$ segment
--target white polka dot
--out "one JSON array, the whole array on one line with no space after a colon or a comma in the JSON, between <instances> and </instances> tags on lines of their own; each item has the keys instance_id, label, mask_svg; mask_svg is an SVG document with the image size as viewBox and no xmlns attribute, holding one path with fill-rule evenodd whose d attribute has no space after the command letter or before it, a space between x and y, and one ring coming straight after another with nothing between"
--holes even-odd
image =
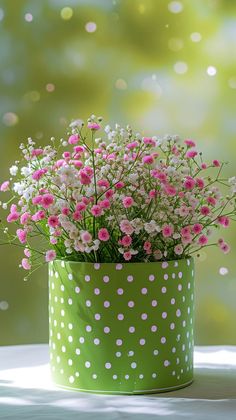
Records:
<instances>
[{"instance_id":1,"label":"white polka dot","mask_svg":"<svg viewBox=\"0 0 236 420\"><path fill-rule=\"evenodd\" d=\"M108 283L110 279L109 280L109 276L105 275L103 278L104 283Z\"/></svg>"},{"instance_id":2,"label":"white polka dot","mask_svg":"<svg viewBox=\"0 0 236 420\"><path fill-rule=\"evenodd\" d=\"M152 274L150 275L149 276L149 281L154 281L155 280L155 276Z\"/></svg>"},{"instance_id":3,"label":"white polka dot","mask_svg":"<svg viewBox=\"0 0 236 420\"><path fill-rule=\"evenodd\" d=\"M60 374L64 374L64 369L60 369Z\"/></svg>"},{"instance_id":4,"label":"white polka dot","mask_svg":"<svg viewBox=\"0 0 236 420\"><path fill-rule=\"evenodd\" d=\"M143 373L142 375L141 373L139 376L140 379L143 379L144 377Z\"/></svg>"},{"instance_id":5,"label":"white polka dot","mask_svg":"<svg viewBox=\"0 0 236 420\"><path fill-rule=\"evenodd\" d=\"M65 312L62 308L61 312L61 316L65 316ZM51 309L52 309L52 308L51 307Z\"/></svg>"},{"instance_id":6,"label":"white polka dot","mask_svg":"<svg viewBox=\"0 0 236 420\"><path fill-rule=\"evenodd\" d=\"M92 330L92 327L89 325L86 326L86 331L89 332L93 331Z\"/></svg>"},{"instance_id":7,"label":"white polka dot","mask_svg":"<svg viewBox=\"0 0 236 420\"><path fill-rule=\"evenodd\" d=\"M121 352L116 352L116 357L121 357Z\"/></svg>"},{"instance_id":8,"label":"white polka dot","mask_svg":"<svg viewBox=\"0 0 236 420\"><path fill-rule=\"evenodd\" d=\"M55 319L53 323L55 327L56 325L57 327L57 321Z\"/></svg>"},{"instance_id":9,"label":"white polka dot","mask_svg":"<svg viewBox=\"0 0 236 420\"><path fill-rule=\"evenodd\" d=\"M108 301L104 301L104 307L106 308L110 307L110 302Z\"/></svg>"},{"instance_id":10,"label":"white polka dot","mask_svg":"<svg viewBox=\"0 0 236 420\"><path fill-rule=\"evenodd\" d=\"M157 304L157 300L152 300L152 306L155 307L156 307L158 303Z\"/></svg>"},{"instance_id":11,"label":"white polka dot","mask_svg":"<svg viewBox=\"0 0 236 420\"><path fill-rule=\"evenodd\" d=\"M64 322L61 322L60 324L62 329L63 328L64 328L65 325Z\"/></svg>"},{"instance_id":12,"label":"white polka dot","mask_svg":"<svg viewBox=\"0 0 236 420\"><path fill-rule=\"evenodd\" d=\"M55 303L56 302L58 302L58 297L56 295L54 298Z\"/></svg>"},{"instance_id":13,"label":"white polka dot","mask_svg":"<svg viewBox=\"0 0 236 420\"><path fill-rule=\"evenodd\" d=\"M76 372L75 375L77 377L79 377L80 373L79 375L79 372Z\"/></svg>"},{"instance_id":14,"label":"white polka dot","mask_svg":"<svg viewBox=\"0 0 236 420\"><path fill-rule=\"evenodd\" d=\"M116 345L119 346L121 346L123 343L122 339L117 339L116 341Z\"/></svg>"},{"instance_id":15,"label":"white polka dot","mask_svg":"<svg viewBox=\"0 0 236 420\"><path fill-rule=\"evenodd\" d=\"M167 288L166 287L162 287L161 292L162 290L163 295L164 294L167 292Z\"/></svg>"},{"instance_id":16,"label":"white polka dot","mask_svg":"<svg viewBox=\"0 0 236 420\"><path fill-rule=\"evenodd\" d=\"M185 296L183 296L182 299L183 302L185 302Z\"/></svg>"},{"instance_id":17,"label":"white polka dot","mask_svg":"<svg viewBox=\"0 0 236 420\"><path fill-rule=\"evenodd\" d=\"M134 369L137 367L137 363L136 362L132 362L131 364L131 368Z\"/></svg>"},{"instance_id":18,"label":"white polka dot","mask_svg":"<svg viewBox=\"0 0 236 420\"><path fill-rule=\"evenodd\" d=\"M175 323L171 323L170 325L170 329L173 330L175 329Z\"/></svg>"},{"instance_id":19,"label":"white polka dot","mask_svg":"<svg viewBox=\"0 0 236 420\"><path fill-rule=\"evenodd\" d=\"M58 278L59 276L58 272L55 272L55 277Z\"/></svg>"},{"instance_id":20,"label":"white polka dot","mask_svg":"<svg viewBox=\"0 0 236 420\"><path fill-rule=\"evenodd\" d=\"M85 275L85 281L88 282L90 281L90 275Z\"/></svg>"},{"instance_id":21,"label":"white polka dot","mask_svg":"<svg viewBox=\"0 0 236 420\"><path fill-rule=\"evenodd\" d=\"M96 338L94 340L94 344L97 345L101 344L100 343L100 339Z\"/></svg>"},{"instance_id":22,"label":"white polka dot","mask_svg":"<svg viewBox=\"0 0 236 420\"><path fill-rule=\"evenodd\" d=\"M95 320L100 320L101 319L101 315L98 313L97 312L94 316Z\"/></svg>"},{"instance_id":23,"label":"white polka dot","mask_svg":"<svg viewBox=\"0 0 236 420\"><path fill-rule=\"evenodd\" d=\"M121 288L120 287L117 291L118 296L119 295L122 295L124 292L125 291Z\"/></svg>"},{"instance_id":24,"label":"white polka dot","mask_svg":"<svg viewBox=\"0 0 236 420\"><path fill-rule=\"evenodd\" d=\"M142 288L141 291L142 294L145 295L146 295L148 291L147 288Z\"/></svg>"},{"instance_id":25,"label":"white polka dot","mask_svg":"<svg viewBox=\"0 0 236 420\"><path fill-rule=\"evenodd\" d=\"M127 278L128 283L129 282L132 282L133 280L133 276L131 275L130 274Z\"/></svg>"},{"instance_id":26,"label":"white polka dot","mask_svg":"<svg viewBox=\"0 0 236 420\"><path fill-rule=\"evenodd\" d=\"M156 378L157 376L157 374L156 373L152 373L152 378Z\"/></svg>"},{"instance_id":27,"label":"white polka dot","mask_svg":"<svg viewBox=\"0 0 236 420\"><path fill-rule=\"evenodd\" d=\"M57 363L60 363L60 359L61 360L59 355L58 357L57 355L56 359Z\"/></svg>"},{"instance_id":28,"label":"white polka dot","mask_svg":"<svg viewBox=\"0 0 236 420\"><path fill-rule=\"evenodd\" d=\"M54 307L51 307L51 313L54 314ZM64 316L65 312L64 314L64 310L61 310L61 315Z\"/></svg>"},{"instance_id":29,"label":"white polka dot","mask_svg":"<svg viewBox=\"0 0 236 420\"><path fill-rule=\"evenodd\" d=\"M175 273L172 273L172 277L174 280L176 276Z\"/></svg>"},{"instance_id":30,"label":"white polka dot","mask_svg":"<svg viewBox=\"0 0 236 420\"><path fill-rule=\"evenodd\" d=\"M178 290L181 291L182 291L182 285L180 284L178 284Z\"/></svg>"},{"instance_id":31,"label":"white polka dot","mask_svg":"<svg viewBox=\"0 0 236 420\"><path fill-rule=\"evenodd\" d=\"M80 337L79 340L79 342L83 344L85 340L84 337Z\"/></svg>"},{"instance_id":32,"label":"white polka dot","mask_svg":"<svg viewBox=\"0 0 236 420\"><path fill-rule=\"evenodd\" d=\"M73 302L71 298L68 299L68 304L71 305L73 304Z\"/></svg>"},{"instance_id":33,"label":"white polka dot","mask_svg":"<svg viewBox=\"0 0 236 420\"><path fill-rule=\"evenodd\" d=\"M64 285L61 285L60 287L61 291L64 291L65 289Z\"/></svg>"},{"instance_id":34,"label":"white polka dot","mask_svg":"<svg viewBox=\"0 0 236 420\"><path fill-rule=\"evenodd\" d=\"M60 298L60 301L63 305L64 301L64 298Z\"/></svg>"},{"instance_id":35,"label":"white polka dot","mask_svg":"<svg viewBox=\"0 0 236 420\"><path fill-rule=\"evenodd\" d=\"M126 381L127 380L129 379L129 375L127 373L125 376Z\"/></svg>"},{"instance_id":36,"label":"white polka dot","mask_svg":"<svg viewBox=\"0 0 236 420\"><path fill-rule=\"evenodd\" d=\"M63 346L62 345L61 350L64 354L66 352L66 348L67 347Z\"/></svg>"},{"instance_id":37,"label":"white polka dot","mask_svg":"<svg viewBox=\"0 0 236 420\"><path fill-rule=\"evenodd\" d=\"M122 270L123 267L122 264L118 263L120 264L116 264L116 270Z\"/></svg>"},{"instance_id":38,"label":"white polka dot","mask_svg":"<svg viewBox=\"0 0 236 420\"><path fill-rule=\"evenodd\" d=\"M133 352L132 350L128 352L128 356L131 357L134 355L134 350Z\"/></svg>"},{"instance_id":39,"label":"white polka dot","mask_svg":"<svg viewBox=\"0 0 236 420\"><path fill-rule=\"evenodd\" d=\"M80 349L78 348L77 347L75 351L76 355L80 355Z\"/></svg>"},{"instance_id":40,"label":"white polka dot","mask_svg":"<svg viewBox=\"0 0 236 420\"><path fill-rule=\"evenodd\" d=\"M186 327L186 322L187 321L183 320L182 325L184 327Z\"/></svg>"},{"instance_id":41,"label":"white polka dot","mask_svg":"<svg viewBox=\"0 0 236 420\"><path fill-rule=\"evenodd\" d=\"M189 267L190 263L190 260L188 258L187 260L187 264Z\"/></svg>"},{"instance_id":42,"label":"white polka dot","mask_svg":"<svg viewBox=\"0 0 236 420\"><path fill-rule=\"evenodd\" d=\"M190 281L187 286L189 290L191 287Z\"/></svg>"},{"instance_id":43,"label":"white polka dot","mask_svg":"<svg viewBox=\"0 0 236 420\"><path fill-rule=\"evenodd\" d=\"M187 310L188 314L190 314L190 307L188 307Z\"/></svg>"},{"instance_id":44,"label":"white polka dot","mask_svg":"<svg viewBox=\"0 0 236 420\"><path fill-rule=\"evenodd\" d=\"M85 367L88 368L92 367L91 366L91 363L88 361L85 362Z\"/></svg>"},{"instance_id":45,"label":"white polka dot","mask_svg":"<svg viewBox=\"0 0 236 420\"><path fill-rule=\"evenodd\" d=\"M73 337L72 336L68 336L68 340L69 342L73 342Z\"/></svg>"},{"instance_id":46,"label":"white polka dot","mask_svg":"<svg viewBox=\"0 0 236 420\"><path fill-rule=\"evenodd\" d=\"M86 300L86 305L87 307L91 307L91 301L90 300Z\"/></svg>"},{"instance_id":47,"label":"white polka dot","mask_svg":"<svg viewBox=\"0 0 236 420\"><path fill-rule=\"evenodd\" d=\"M182 346L182 351L186 351L185 350L186 347L184 343Z\"/></svg>"},{"instance_id":48,"label":"white polka dot","mask_svg":"<svg viewBox=\"0 0 236 420\"><path fill-rule=\"evenodd\" d=\"M168 274L164 274L164 280L168 280Z\"/></svg>"},{"instance_id":49,"label":"white polka dot","mask_svg":"<svg viewBox=\"0 0 236 420\"><path fill-rule=\"evenodd\" d=\"M143 338L139 340L140 345L145 345L146 341L144 338Z\"/></svg>"},{"instance_id":50,"label":"white polka dot","mask_svg":"<svg viewBox=\"0 0 236 420\"><path fill-rule=\"evenodd\" d=\"M175 376L176 374L176 372L174 371L172 371L172 376Z\"/></svg>"},{"instance_id":51,"label":"white polka dot","mask_svg":"<svg viewBox=\"0 0 236 420\"><path fill-rule=\"evenodd\" d=\"M146 313L142 313L141 315L141 319L144 320L145 320L149 317L148 316Z\"/></svg>"},{"instance_id":52,"label":"white polka dot","mask_svg":"<svg viewBox=\"0 0 236 420\"><path fill-rule=\"evenodd\" d=\"M73 365L73 363L72 359L68 359L68 365L71 366Z\"/></svg>"},{"instance_id":53,"label":"white polka dot","mask_svg":"<svg viewBox=\"0 0 236 420\"><path fill-rule=\"evenodd\" d=\"M162 314L162 318L165 319L167 318L167 312L163 312Z\"/></svg>"},{"instance_id":54,"label":"white polka dot","mask_svg":"<svg viewBox=\"0 0 236 420\"><path fill-rule=\"evenodd\" d=\"M61 261L61 267L64 268L65 266L65 262L63 261Z\"/></svg>"},{"instance_id":55,"label":"white polka dot","mask_svg":"<svg viewBox=\"0 0 236 420\"><path fill-rule=\"evenodd\" d=\"M113 379L116 380L117 379L117 375L115 375L117 374L113 375Z\"/></svg>"},{"instance_id":56,"label":"white polka dot","mask_svg":"<svg viewBox=\"0 0 236 420\"><path fill-rule=\"evenodd\" d=\"M117 315L118 320L123 320L124 319L124 315L122 314L118 314L118 317Z\"/></svg>"},{"instance_id":57,"label":"white polka dot","mask_svg":"<svg viewBox=\"0 0 236 420\"><path fill-rule=\"evenodd\" d=\"M95 263L94 265L94 269L97 270L101 269L100 268L100 264L99 263Z\"/></svg>"},{"instance_id":58,"label":"white polka dot","mask_svg":"<svg viewBox=\"0 0 236 420\"><path fill-rule=\"evenodd\" d=\"M70 323L69 322L68 327L71 331L73 329L73 325L74 324Z\"/></svg>"},{"instance_id":59,"label":"white polka dot","mask_svg":"<svg viewBox=\"0 0 236 420\"><path fill-rule=\"evenodd\" d=\"M73 280L73 276L72 273L69 273L68 276L68 278L70 281Z\"/></svg>"},{"instance_id":60,"label":"white polka dot","mask_svg":"<svg viewBox=\"0 0 236 420\"><path fill-rule=\"evenodd\" d=\"M175 353L176 352L176 348L174 346L172 349L172 353Z\"/></svg>"},{"instance_id":61,"label":"white polka dot","mask_svg":"<svg viewBox=\"0 0 236 420\"><path fill-rule=\"evenodd\" d=\"M180 360L177 356L176 361L177 366L180 362Z\"/></svg>"},{"instance_id":62,"label":"white polka dot","mask_svg":"<svg viewBox=\"0 0 236 420\"><path fill-rule=\"evenodd\" d=\"M175 298L172 298L171 300L171 304L174 305L175 303Z\"/></svg>"},{"instance_id":63,"label":"white polka dot","mask_svg":"<svg viewBox=\"0 0 236 420\"><path fill-rule=\"evenodd\" d=\"M155 356L159 354L159 351L156 349L154 349L153 353Z\"/></svg>"},{"instance_id":64,"label":"white polka dot","mask_svg":"<svg viewBox=\"0 0 236 420\"><path fill-rule=\"evenodd\" d=\"M101 294L100 293L100 289L99 288L95 288L94 290L94 294L97 295Z\"/></svg>"},{"instance_id":65,"label":"white polka dot","mask_svg":"<svg viewBox=\"0 0 236 420\"><path fill-rule=\"evenodd\" d=\"M129 328L129 332L132 333L136 332L135 331L135 327L134 326L130 326Z\"/></svg>"},{"instance_id":66,"label":"white polka dot","mask_svg":"<svg viewBox=\"0 0 236 420\"><path fill-rule=\"evenodd\" d=\"M55 289L55 285L52 281L51 287L53 291Z\"/></svg>"},{"instance_id":67,"label":"white polka dot","mask_svg":"<svg viewBox=\"0 0 236 420\"><path fill-rule=\"evenodd\" d=\"M178 267L178 261L175 261L174 263L174 267Z\"/></svg>"},{"instance_id":68,"label":"white polka dot","mask_svg":"<svg viewBox=\"0 0 236 420\"><path fill-rule=\"evenodd\" d=\"M110 328L106 326L105 328L104 326L104 333L108 334L110 332Z\"/></svg>"},{"instance_id":69,"label":"white polka dot","mask_svg":"<svg viewBox=\"0 0 236 420\"><path fill-rule=\"evenodd\" d=\"M78 295L80 293L80 289L77 285L77 287L75 287L75 291Z\"/></svg>"},{"instance_id":70,"label":"white polka dot","mask_svg":"<svg viewBox=\"0 0 236 420\"><path fill-rule=\"evenodd\" d=\"M69 378L69 382L72 383L73 383L75 379L73 378L75 377L71 376Z\"/></svg>"},{"instance_id":71,"label":"white polka dot","mask_svg":"<svg viewBox=\"0 0 236 420\"><path fill-rule=\"evenodd\" d=\"M152 325L151 327L151 331L154 332L158 331L157 330L157 326L156 325Z\"/></svg>"},{"instance_id":72,"label":"white polka dot","mask_svg":"<svg viewBox=\"0 0 236 420\"><path fill-rule=\"evenodd\" d=\"M170 362L167 360L164 361L164 366L167 367L170 365Z\"/></svg>"},{"instance_id":73,"label":"white polka dot","mask_svg":"<svg viewBox=\"0 0 236 420\"><path fill-rule=\"evenodd\" d=\"M180 317L181 315L181 310L179 309L177 309L176 314L177 317Z\"/></svg>"},{"instance_id":74,"label":"white polka dot","mask_svg":"<svg viewBox=\"0 0 236 420\"><path fill-rule=\"evenodd\" d=\"M181 279L183 275L183 273L181 272L179 272L178 275L179 278Z\"/></svg>"},{"instance_id":75,"label":"white polka dot","mask_svg":"<svg viewBox=\"0 0 236 420\"><path fill-rule=\"evenodd\" d=\"M128 305L130 308L134 307L135 304L134 301L130 301L129 300Z\"/></svg>"},{"instance_id":76,"label":"white polka dot","mask_svg":"<svg viewBox=\"0 0 236 420\"><path fill-rule=\"evenodd\" d=\"M166 343L166 337L161 337L161 343L164 344Z\"/></svg>"},{"instance_id":77,"label":"white polka dot","mask_svg":"<svg viewBox=\"0 0 236 420\"><path fill-rule=\"evenodd\" d=\"M107 362L105 364L105 368L108 369L112 368L111 367L111 363Z\"/></svg>"}]
</instances>

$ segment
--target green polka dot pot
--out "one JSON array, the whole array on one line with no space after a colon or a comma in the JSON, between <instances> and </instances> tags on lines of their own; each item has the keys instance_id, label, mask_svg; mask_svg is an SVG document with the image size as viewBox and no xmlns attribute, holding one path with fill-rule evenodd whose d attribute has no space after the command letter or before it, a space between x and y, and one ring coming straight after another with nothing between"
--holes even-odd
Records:
<instances>
[{"instance_id":1,"label":"green polka dot pot","mask_svg":"<svg viewBox=\"0 0 236 420\"><path fill-rule=\"evenodd\" d=\"M189 385L193 379L193 333L194 289L194 265L193 258L175 261L146 263L126 263L122 264L104 263L65 262L58 260L49 263L49 310L51 371L54 382L59 386L70 389L98 393L123 394L141 394L168 391Z\"/></svg>"}]
</instances>

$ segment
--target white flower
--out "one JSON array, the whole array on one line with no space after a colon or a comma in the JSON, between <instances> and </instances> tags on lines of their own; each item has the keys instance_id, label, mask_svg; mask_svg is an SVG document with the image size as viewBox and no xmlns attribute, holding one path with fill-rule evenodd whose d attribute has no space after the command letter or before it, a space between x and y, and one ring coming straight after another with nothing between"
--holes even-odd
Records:
<instances>
[{"instance_id":1,"label":"white flower","mask_svg":"<svg viewBox=\"0 0 236 420\"><path fill-rule=\"evenodd\" d=\"M106 125L104 129L104 131L108 134L111 130L111 129L110 125Z\"/></svg>"},{"instance_id":2,"label":"white flower","mask_svg":"<svg viewBox=\"0 0 236 420\"><path fill-rule=\"evenodd\" d=\"M149 221L151 222L144 223L144 228L147 233L151 233L156 231L157 225L157 223L153 220Z\"/></svg>"},{"instance_id":3,"label":"white flower","mask_svg":"<svg viewBox=\"0 0 236 420\"><path fill-rule=\"evenodd\" d=\"M32 170L28 167L22 167L21 170L21 175L23 175L25 177L29 176L31 174Z\"/></svg>"},{"instance_id":4,"label":"white flower","mask_svg":"<svg viewBox=\"0 0 236 420\"><path fill-rule=\"evenodd\" d=\"M228 181L230 184L236 184L236 176L229 178Z\"/></svg>"},{"instance_id":5,"label":"white flower","mask_svg":"<svg viewBox=\"0 0 236 420\"><path fill-rule=\"evenodd\" d=\"M9 171L12 176L16 176L18 171L18 167L15 165L14 165L10 167Z\"/></svg>"}]
</instances>

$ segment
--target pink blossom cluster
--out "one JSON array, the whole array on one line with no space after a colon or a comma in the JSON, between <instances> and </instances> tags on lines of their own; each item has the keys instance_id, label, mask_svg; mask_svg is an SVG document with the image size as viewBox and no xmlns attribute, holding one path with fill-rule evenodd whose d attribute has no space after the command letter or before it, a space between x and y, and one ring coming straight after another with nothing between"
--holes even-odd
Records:
<instances>
[{"instance_id":1,"label":"pink blossom cluster","mask_svg":"<svg viewBox=\"0 0 236 420\"><path fill-rule=\"evenodd\" d=\"M8 209L7 222L16 226L16 233L11 235L7 230L8 241L24 246L24 256L20 265L27 271L37 264L41 264L38 259L38 252L48 263L56 258L69 260L94 262L151 261L185 258L207 246L216 245L225 253L229 252L229 246L223 238L211 240L211 233L221 227L227 229L236 213L235 203L236 177L230 178L229 183L221 176L224 163L214 158L210 163L204 162L193 140L187 139L181 142L178 136L153 137L143 137L138 133L134 133L129 126L125 129L116 124L114 129L107 125L102 132L101 120L92 116L87 124L71 123L67 139L62 139L56 147L53 138L52 144L45 147L37 147L32 139L28 139L28 143L20 146L23 156L22 165L17 167L18 161L10 169L12 177L1 184L0 191L12 195L8 202L3 204L4 208ZM227 195L223 194L220 187L228 185ZM40 239L37 244L35 237Z\"/></svg>"}]
</instances>

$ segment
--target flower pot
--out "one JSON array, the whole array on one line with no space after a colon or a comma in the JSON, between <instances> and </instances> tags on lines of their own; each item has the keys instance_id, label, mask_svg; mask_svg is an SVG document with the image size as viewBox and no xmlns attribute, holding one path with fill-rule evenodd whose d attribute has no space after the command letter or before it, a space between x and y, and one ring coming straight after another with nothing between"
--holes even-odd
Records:
<instances>
[{"instance_id":1,"label":"flower pot","mask_svg":"<svg viewBox=\"0 0 236 420\"><path fill-rule=\"evenodd\" d=\"M193 258L174 261L146 263L102 263L66 262L58 260L49 263L49 298L50 348L51 368L53 380L58 386L80 391L116 394L141 394L168 391L189 385L193 379L193 334L194 302L194 265Z\"/></svg>"}]
</instances>

